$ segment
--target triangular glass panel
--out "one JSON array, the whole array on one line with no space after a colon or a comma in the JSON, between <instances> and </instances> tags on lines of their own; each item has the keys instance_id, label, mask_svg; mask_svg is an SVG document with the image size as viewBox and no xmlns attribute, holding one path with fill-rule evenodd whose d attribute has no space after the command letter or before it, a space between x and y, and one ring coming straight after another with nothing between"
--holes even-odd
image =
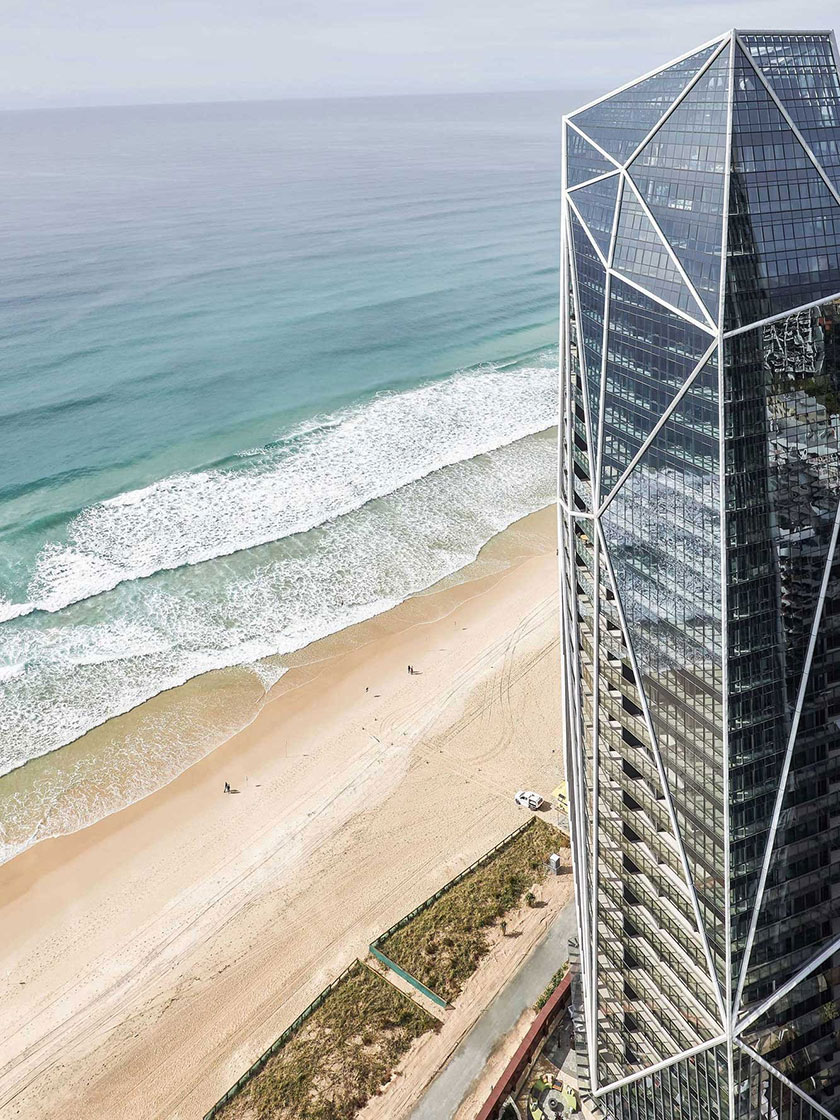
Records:
<instances>
[{"instance_id":1,"label":"triangular glass panel","mask_svg":"<svg viewBox=\"0 0 840 1120\"><path fill-rule=\"evenodd\" d=\"M577 292L580 314L578 330L581 343L586 385L588 389L590 422L594 447L590 449L593 470L597 470L597 457L598 453L601 374L606 288L606 272L590 241L577 219L570 214Z\"/></svg>"},{"instance_id":2,"label":"triangular glass panel","mask_svg":"<svg viewBox=\"0 0 840 1120\"><path fill-rule=\"evenodd\" d=\"M725 973L726 945L725 925L724 776L722 721L722 662L718 378L713 360L703 369L603 513L601 521L653 725L707 935L720 977Z\"/></svg>"},{"instance_id":3,"label":"triangular glass panel","mask_svg":"<svg viewBox=\"0 0 840 1120\"><path fill-rule=\"evenodd\" d=\"M829 34L750 34L740 36L753 61L758 67L835 186L840 187L840 83Z\"/></svg>"},{"instance_id":4,"label":"triangular glass panel","mask_svg":"<svg viewBox=\"0 0 840 1120\"><path fill-rule=\"evenodd\" d=\"M840 1084L840 1048L837 1037L840 1020L840 952L835 952L797 984L744 1032L744 1042L748 1047L816 1104L836 1115L837 1100L836 1093ZM772 1098L779 1116L800 1115L795 1106L801 1102L804 1110L801 1114L809 1119L824 1116L815 1109L808 1110L808 1102L778 1078L770 1078L776 1082ZM776 978L768 967L773 986L783 983L783 978ZM759 1113L740 1113L751 1118Z\"/></svg>"},{"instance_id":5,"label":"triangular glass panel","mask_svg":"<svg viewBox=\"0 0 840 1120\"><path fill-rule=\"evenodd\" d=\"M566 145L566 167L567 185L569 189L596 177L616 170L615 165L608 160L586 139L572 128L568 126Z\"/></svg>"},{"instance_id":6,"label":"triangular glass panel","mask_svg":"<svg viewBox=\"0 0 840 1120\"><path fill-rule=\"evenodd\" d=\"M620 206L618 228L614 252L613 267L658 297L702 322L704 317L699 305L686 285L666 247L641 205L630 183L625 182Z\"/></svg>"},{"instance_id":7,"label":"triangular glass panel","mask_svg":"<svg viewBox=\"0 0 840 1120\"><path fill-rule=\"evenodd\" d=\"M639 193L646 202L664 235L704 302L713 319L717 320L724 220L724 196L728 127L729 47L727 47L697 82L631 164L629 170Z\"/></svg>"},{"instance_id":8,"label":"triangular glass panel","mask_svg":"<svg viewBox=\"0 0 840 1120\"><path fill-rule=\"evenodd\" d=\"M733 1084L735 1096L734 1120L755 1120L759 1118L776 1118L780 1120L825 1120L825 1114L810 1104L779 1077L753 1058L746 1050L736 1045L733 1056ZM792 1067L792 1063L785 1061L785 1065Z\"/></svg>"},{"instance_id":9,"label":"triangular glass panel","mask_svg":"<svg viewBox=\"0 0 840 1120\"><path fill-rule=\"evenodd\" d=\"M616 202L620 178L617 172L614 176L599 180L572 192L569 197L580 216L601 249L605 259L609 259L610 243L615 216Z\"/></svg>"},{"instance_id":10,"label":"triangular glass panel","mask_svg":"<svg viewBox=\"0 0 840 1120\"><path fill-rule=\"evenodd\" d=\"M573 507L581 511L590 512L593 506L592 470L588 431L586 421L586 410L588 403L584 404L584 376L581 355L581 345L576 317L576 309L572 279L574 266L572 252L570 248L567 261L569 275L568 302L569 311L568 326L569 354L569 389L571 401L572 421L571 438L574 446L570 449L571 492L570 496Z\"/></svg>"},{"instance_id":11,"label":"triangular glass panel","mask_svg":"<svg viewBox=\"0 0 840 1120\"><path fill-rule=\"evenodd\" d=\"M678 392L688 379L713 340L712 336L614 276L611 281L601 468L602 496L608 494Z\"/></svg>"},{"instance_id":12,"label":"triangular glass panel","mask_svg":"<svg viewBox=\"0 0 840 1120\"><path fill-rule=\"evenodd\" d=\"M814 301L822 295L840 291L840 206L742 52L736 49L729 210L726 329L742 326Z\"/></svg>"},{"instance_id":13,"label":"triangular glass panel","mask_svg":"<svg viewBox=\"0 0 840 1120\"><path fill-rule=\"evenodd\" d=\"M718 44L713 44L687 58L573 115L574 124L599 144L601 148L623 164L717 48Z\"/></svg>"},{"instance_id":14,"label":"triangular glass panel","mask_svg":"<svg viewBox=\"0 0 840 1120\"><path fill-rule=\"evenodd\" d=\"M815 622L819 622L790 775L759 925L761 970L774 958L774 976L791 975L820 937L806 924L811 938L780 946L777 913L798 890L797 859L806 852L826 869L840 836L821 831L830 811L829 785L840 740L835 718L840 712L840 688L833 679L840 629L840 576L835 572L828 584L826 606L820 616L820 594L840 498L840 355L833 338L840 335L840 300L814 306L728 340L725 353L727 454L731 463L726 496L729 574L728 679L730 683L731 899L733 967L741 969L760 874ZM795 818L806 831L805 841L791 824ZM807 921L804 902L799 917Z\"/></svg>"}]
</instances>

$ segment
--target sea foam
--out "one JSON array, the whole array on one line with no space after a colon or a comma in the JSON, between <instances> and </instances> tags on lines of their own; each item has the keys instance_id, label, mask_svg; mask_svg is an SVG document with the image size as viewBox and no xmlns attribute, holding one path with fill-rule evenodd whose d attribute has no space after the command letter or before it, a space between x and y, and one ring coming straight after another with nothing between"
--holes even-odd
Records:
<instances>
[{"instance_id":1,"label":"sea foam","mask_svg":"<svg viewBox=\"0 0 840 1120\"><path fill-rule=\"evenodd\" d=\"M318 440L319 457L304 434L302 450L285 445L280 460L267 450L268 469L248 472L253 491L236 480L231 493L216 476L205 474L202 492L215 494L217 522L234 521L240 535L222 523L212 534L212 508L192 520L197 532L206 531L205 544L268 534L268 524L303 526L274 541L124 582L51 614L38 613L9 622L0 628L0 664L6 668L0 686L0 774L53 750L162 691L212 669L252 663L273 654L284 654L384 610L467 564L492 535L522 515L549 503L554 497L555 443L547 434L530 434L484 451L485 446L524 429L543 428L554 419L552 368L531 366L502 375L495 369L457 379L455 388L443 385L402 395L414 400L378 399L369 407L382 414L375 424L353 412ZM173 488L157 487L91 510L91 518L103 516L114 548L132 529L147 538L153 527L172 538L158 543L157 556L195 555L189 540L149 505L149 494L183 494L193 484L188 478ZM464 387L463 411L487 420L489 431L460 435L438 411L442 399L455 406ZM267 503L272 489L287 495L297 513L294 520L275 503L274 520L247 527L262 509L253 492ZM411 435L389 429L388 418L406 410L415 422ZM388 494L365 497L377 489L372 472L377 464L388 473ZM359 475L355 476L348 456L363 429L368 439L358 445ZM437 468L433 464L478 444L478 453ZM411 470L424 475L395 486ZM312 468L309 483L301 469L302 458ZM328 516L326 508L351 508Z\"/></svg>"},{"instance_id":2,"label":"sea foam","mask_svg":"<svg viewBox=\"0 0 840 1120\"><path fill-rule=\"evenodd\" d=\"M545 355L542 361L520 366L484 366L404 392L384 392L363 403L311 421L272 444L241 455L229 468L178 474L87 508L71 521L61 539L48 542L37 557L25 603L0 602L0 622L36 610L53 612L134 579L202 562L310 530L446 466L489 451L546 428L555 421L555 370Z\"/></svg>"}]
</instances>

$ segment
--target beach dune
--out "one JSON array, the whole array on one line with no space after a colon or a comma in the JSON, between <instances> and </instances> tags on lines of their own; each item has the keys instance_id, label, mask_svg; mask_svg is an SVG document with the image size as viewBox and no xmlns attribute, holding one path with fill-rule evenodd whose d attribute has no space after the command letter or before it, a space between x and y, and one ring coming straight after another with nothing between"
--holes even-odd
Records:
<instances>
[{"instance_id":1,"label":"beach dune","mask_svg":"<svg viewBox=\"0 0 840 1120\"><path fill-rule=\"evenodd\" d=\"M512 799L517 787L549 792L562 774L555 515L549 508L518 522L490 542L475 565L394 610L308 648L275 687L254 722L155 794L76 833L40 843L0 868L0 1001L0 1115L4 1117L127 1120L199 1118L330 980L367 947L370 940L526 818Z\"/></svg>"}]
</instances>

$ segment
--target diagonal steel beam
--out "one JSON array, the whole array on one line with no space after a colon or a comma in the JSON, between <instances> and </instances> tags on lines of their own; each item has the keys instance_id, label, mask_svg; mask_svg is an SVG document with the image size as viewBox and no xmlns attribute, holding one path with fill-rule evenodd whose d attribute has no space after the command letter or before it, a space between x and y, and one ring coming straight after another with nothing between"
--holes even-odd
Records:
<instances>
[{"instance_id":1,"label":"diagonal steel beam","mask_svg":"<svg viewBox=\"0 0 840 1120\"><path fill-rule=\"evenodd\" d=\"M569 238L569 245L570 272L575 313L577 356L581 379L581 393L584 412L587 444L590 472L590 487L592 494L594 509L594 481L592 477L592 455L593 443L589 396L589 373L587 362L586 350L583 340L582 316L581 316L576 256L574 250L573 240Z\"/></svg>"},{"instance_id":2,"label":"diagonal steel beam","mask_svg":"<svg viewBox=\"0 0 840 1120\"><path fill-rule=\"evenodd\" d=\"M647 288L637 279L623 272L611 265L609 269L611 274L638 291L676 316L690 323L710 336L717 336L717 328L710 326L708 322L698 317L693 316L684 310L669 302L661 296Z\"/></svg>"},{"instance_id":3,"label":"diagonal steel beam","mask_svg":"<svg viewBox=\"0 0 840 1120\"><path fill-rule=\"evenodd\" d=\"M566 126L572 129L604 157L616 170L620 170L621 164L612 156L596 141L584 132L575 122L572 116L564 116L563 121Z\"/></svg>"},{"instance_id":4,"label":"diagonal steel beam","mask_svg":"<svg viewBox=\"0 0 840 1120\"><path fill-rule=\"evenodd\" d=\"M620 173L620 168L616 167L617 168L592 177L572 187L563 188L570 194L617 175Z\"/></svg>"},{"instance_id":5,"label":"diagonal steel beam","mask_svg":"<svg viewBox=\"0 0 840 1120\"><path fill-rule=\"evenodd\" d=\"M663 427L670 419L694 384L713 353L717 350L719 345L718 341L714 340L703 354L689 376L658 420L636 454L632 458L620 477L600 506L597 511L598 517L602 516L624 483L643 457L660 432Z\"/></svg>"},{"instance_id":6,"label":"diagonal steel beam","mask_svg":"<svg viewBox=\"0 0 840 1120\"><path fill-rule=\"evenodd\" d=\"M571 192L567 192L567 199L568 203L596 253L605 270L608 268L607 260L602 249L595 238L581 214L577 204Z\"/></svg>"},{"instance_id":7,"label":"diagonal steel beam","mask_svg":"<svg viewBox=\"0 0 840 1120\"><path fill-rule=\"evenodd\" d=\"M670 243L666 237L628 170L623 168L622 175L625 179L625 191L627 182L631 185L633 195L650 222L658 238L668 254L695 302L699 307L709 329L716 329L716 325L704 303L682 265Z\"/></svg>"},{"instance_id":8,"label":"diagonal steel beam","mask_svg":"<svg viewBox=\"0 0 840 1120\"><path fill-rule=\"evenodd\" d=\"M601 469L604 441L605 387L609 345L609 329L612 277L608 267L606 272L603 317L602 358L600 377L598 441L595 477L593 481L593 509L597 509L600 500L601 482ZM623 187L622 178L619 179L610 238L610 244L607 260L611 262L614 252Z\"/></svg>"},{"instance_id":9,"label":"diagonal steel beam","mask_svg":"<svg viewBox=\"0 0 840 1120\"><path fill-rule=\"evenodd\" d=\"M642 1070L601 1087L591 1094L597 1098L665 1070L681 1061L694 1057L726 1042L726 1035L722 1034L693 1048L683 1051L669 1058L656 1063Z\"/></svg>"},{"instance_id":10,"label":"diagonal steel beam","mask_svg":"<svg viewBox=\"0 0 840 1120\"><path fill-rule=\"evenodd\" d=\"M754 1050L740 1040L737 1040L736 1045L744 1054L792 1091L816 1111L829 1120L837 1120L837 1114L829 1111L817 1102L787 1077L768 1062Z\"/></svg>"},{"instance_id":11,"label":"diagonal steel beam","mask_svg":"<svg viewBox=\"0 0 840 1120\"><path fill-rule=\"evenodd\" d=\"M574 123L574 117L579 115L596 105L613 98L630 88L665 71L707 48L712 46L729 37L730 31L724 35L720 35L672 59L664 65L655 68L639 77L633 79L607 93L596 98L575 110L566 118L570 123ZM580 128L576 129L585 135Z\"/></svg>"},{"instance_id":12,"label":"diagonal steel beam","mask_svg":"<svg viewBox=\"0 0 840 1120\"><path fill-rule=\"evenodd\" d=\"M834 561L840 527L840 501L839 499L819 592L801 679L784 759L760 875L737 988L731 1014L734 1024L742 997L770 867L790 769L817 640L831 571Z\"/></svg>"},{"instance_id":13,"label":"diagonal steel beam","mask_svg":"<svg viewBox=\"0 0 840 1120\"><path fill-rule=\"evenodd\" d=\"M736 41L742 53L801 145L820 176L839 205L840 203L840 195L797 126L793 121L783 104L761 70L755 62L750 51L743 43L740 36L736 34Z\"/></svg>"},{"instance_id":14,"label":"diagonal steel beam","mask_svg":"<svg viewBox=\"0 0 840 1120\"><path fill-rule=\"evenodd\" d=\"M672 114L689 94L708 70L712 67L731 40L731 31L721 41L718 47L710 56L693 78L685 87L653 127L649 131L643 139L624 162L624 166L628 167L661 128Z\"/></svg>"},{"instance_id":15,"label":"diagonal steel beam","mask_svg":"<svg viewBox=\"0 0 840 1120\"><path fill-rule=\"evenodd\" d=\"M835 953L840 951L840 937L836 937L785 983L747 1015L734 1025L734 1034L741 1034L760 1018L764 1014Z\"/></svg>"},{"instance_id":16,"label":"diagonal steel beam","mask_svg":"<svg viewBox=\"0 0 840 1120\"><path fill-rule=\"evenodd\" d=\"M723 336L725 340L784 319L802 311L817 307L825 303L829 303L840 300L840 292L835 292L804 304L797 306L750 323L724 332Z\"/></svg>"},{"instance_id":17,"label":"diagonal steel beam","mask_svg":"<svg viewBox=\"0 0 840 1120\"><path fill-rule=\"evenodd\" d=\"M699 329L710 335L717 337L717 329L711 326L703 320L694 317L643 286L639 281L611 266L609 270L611 274L657 303L678 317L689 322Z\"/></svg>"}]
</instances>

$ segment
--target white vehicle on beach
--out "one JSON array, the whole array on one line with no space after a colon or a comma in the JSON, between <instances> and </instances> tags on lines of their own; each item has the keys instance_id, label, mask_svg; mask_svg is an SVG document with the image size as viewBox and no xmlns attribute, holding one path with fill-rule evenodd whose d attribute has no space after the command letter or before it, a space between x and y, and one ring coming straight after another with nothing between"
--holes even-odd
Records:
<instances>
[{"instance_id":1,"label":"white vehicle on beach","mask_svg":"<svg viewBox=\"0 0 840 1120\"><path fill-rule=\"evenodd\" d=\"M537 793L533 791L520 790L515 795L515 800L518 805L533 810L539 810L543 804L543 798Z\"/></svg>"}]
</instances>

